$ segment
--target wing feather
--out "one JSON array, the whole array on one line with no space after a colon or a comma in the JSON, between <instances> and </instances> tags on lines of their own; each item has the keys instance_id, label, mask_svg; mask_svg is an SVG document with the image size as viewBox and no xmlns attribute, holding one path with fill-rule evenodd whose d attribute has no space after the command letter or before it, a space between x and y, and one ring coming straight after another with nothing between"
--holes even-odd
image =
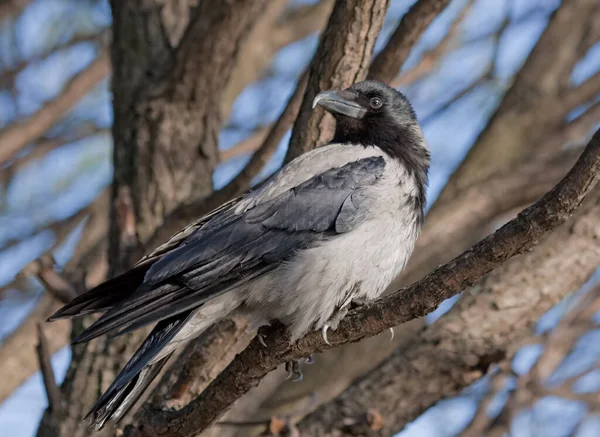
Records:
<instances>
[{"instance_id":1,"label":"wing feather","mask_svg":"<svg viewBox=\"0 0 600 437\"><path fill-rule=\"evenodd\" d=\"M380 156L370 156L323 172L296 186L258 204L241 213L234 213L233 208L225 209L211 217L195 232L179 240L177 246L165 251L146 271L143 283L130 297L113 308L82 333L78 341L85 341L108 332L123 333L198 307L210 299L271 271L299 250L324 239L335 238L336 234L350 231L364 221L368 212L368 196L360 192L375 184L383 175L385 160Z\"/></svg>"}]
</instances>

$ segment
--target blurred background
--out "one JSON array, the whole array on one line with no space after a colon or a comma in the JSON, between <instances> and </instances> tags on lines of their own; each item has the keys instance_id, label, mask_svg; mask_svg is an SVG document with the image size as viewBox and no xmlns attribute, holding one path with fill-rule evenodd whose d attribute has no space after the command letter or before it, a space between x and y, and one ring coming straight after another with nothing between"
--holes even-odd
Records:
<instances>
[{"instance_id":1,"label":"blurred background","mask_svg":"<svg viewBox=\"0 0 600 437\"><path fill-rule=\"evenodd\" d=\"M108 234L109 188L113 178L113 108L109 46L111 39L111 10L108 0L0 0L0 344L0 437L34 436L47 401L35 351L38 340L37 326L57 304L42 284L57 278L42 275L45 268L58 273L70 263L85 264L86 275L104 275L107 269L102 264ZM426 29L391 82L412 101L433 156L427 204L432 206L474 143L494 140L493 153L486 153L488 161L501 160L511 152L514 158L504 161L503 174L527 161L533 170L530 186L549 176L544 163L558 151L581 150L600 123L600 5L590 1L520 0L452 0ZM218 160L212 178L215 191L227 185L245 166L283 110L314 53L334 2L290 0L280 9L251 66L223 96L225 121L220 131ZM600 262L597 252L585 245L576 250L587 254L585 260L571 259L581 273L559 291L539 295L549 309L527 321L522 329L538 340L521 348L515 336L513 353L494 361L508 360L512 366L502 384L493 386L492 376L478 377L455 397L444 398L397 434L403 437L447 437L460 435L476 416L483 400L490 416L498 415L509 396L543 353L543 336L551 332L577 297L594 288L600 276L593 274ZM564 361L552 378L576 378L581 397L564 392L538 393L527 406L520 403L504 429L514 436L600 436L600 331L593 325L572 340ZM68 324L43 325L56 380L61 382L71 359ZM415 0L391 0L374 52L381 50ZM282 166L290 136L289 129L275 150L267 155L266 164L249 176L254 185ZM525 198L507 205L470 236L476 239L492 231L536 198ZM535 47L563 6L569 10L542 48ZM587 242L600 238L600 215L596 209L589 217L597 230L584 235ZM556 276L570 275L570 262L556 258L551 268ZM431 326L455 302L454 298L426 320ZM525 86L533 84L544 88L540 95ZM481 164L474 165L487 175L496 174ZM547 288L547 282L521 286ZM452 257L450 253L434 262L434 266ZM507 316L504 324L520 323Z\"/></svg>"}]
</instances>

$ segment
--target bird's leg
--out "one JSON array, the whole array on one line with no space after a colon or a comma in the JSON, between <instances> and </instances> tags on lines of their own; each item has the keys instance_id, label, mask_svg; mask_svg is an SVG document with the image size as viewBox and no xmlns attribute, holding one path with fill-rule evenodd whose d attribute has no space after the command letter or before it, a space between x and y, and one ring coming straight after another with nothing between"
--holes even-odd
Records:
<instances>
[{"instance_id":1,"label":"bird's leg","mask_svg":"<svg viewBox=\"0 0 600 437\"><path fill-rule=\"evenodd\" d=\"M329 320L325 323L321 329L322 337L326 344L330 345L327 336L328 329L329 330L335 331L343 317L348 313L349 309L349 305L344 305L336 311L334 313Z\"/></svg>"},{"instance_id":2,"label":"bird's leg","mask_svg":"<svg viewBox=\"0 0 600 437\"><path fill-rule=\"evenodd\" d=\"M292 382L298 382L303 380L303 375L300 369L300 366L298 361L297 360L293 360L285 363L285 369L288 373L285 379L286 380L287 380L293 377Z\"/></svg>"}]
</instances>

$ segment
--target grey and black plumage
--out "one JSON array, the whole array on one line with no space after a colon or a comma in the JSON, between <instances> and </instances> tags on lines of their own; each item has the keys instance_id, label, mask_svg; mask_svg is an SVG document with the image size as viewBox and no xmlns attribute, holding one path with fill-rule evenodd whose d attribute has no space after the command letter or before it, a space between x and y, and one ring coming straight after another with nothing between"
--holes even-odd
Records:
<instances>
[{"instance_id":1,"label":"grey and black plumage","mask_svg":"<svg viewBox=\"0 0 600 437\"><path fill-rule=\"evenodd\" d=\"M191 340L217 321L236 312L248 313L258 326L277 319L287 325L291 340L295 341L312 329L334 329L352 301L364 301L378 297L405 266L421 228L430 156L414 113L408 101L401 93L378 81L363 81L343 91L321 92L313 101L336 117L336 131L331 143L300 156L285 166L258 189L231 201L184 229L125 273L102 284L61 308L51 319L77 316L97 312L105 313L79 336L74 343L87 341L104 334L121 334L158 321L153 331L89 413L92 423L100 429L108 419L118 420L139 397L175 349Z\"/></svg>"}]
</instances>

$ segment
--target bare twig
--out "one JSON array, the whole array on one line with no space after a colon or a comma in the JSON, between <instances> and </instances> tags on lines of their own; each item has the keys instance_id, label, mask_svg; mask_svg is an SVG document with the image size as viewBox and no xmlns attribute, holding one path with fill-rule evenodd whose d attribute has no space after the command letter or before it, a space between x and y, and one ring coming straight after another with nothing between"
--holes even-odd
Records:
<instances>
[{"instance_id":1,"label":"bare twig","mask_svg":"<svg viewBox=\"0 0 600 437\"><path fill-rule=\"evenodd\" d=\"M50 353L47 341L40 323L37 324L38 342L36 346L36 350L44 385L50 411L54 414L57 414L61 409L61 395L60 390L55 380L50 360Z\"/></svg>"},{"instance_id":2,"label":"bare twig","mask_svg":"<svg viewBox=\"0 0 600 437\"><path fill-rule=\"evenodd\" d=\"M585 294L579 303L570 311L566 314L555 329L540 336L533 336L514 346L512 351L516 352L523 343L527 344L536 343L543 345L544 351L531 370L527 373L518 377L514 373L511 368L512 354L501 362L491 382L489 391L469 426L461 433L461 437L476 437L487 431L495 430L506 432L512 420L500 421L489 417L487 413L487 407L493 398L505 388L501 382L510 378L517 379L516 389L509 392L509 397L502 411L504 417L514 418L524 407L532 407L535 402L544 396L558 396L563 398L586 403L592 412L600 407L600 393L596 392L589 393L573 391L573 385L582 374L576 375L557 384L547 385L548 379L568 355L579 337L597 326L592 319L600 308L600 286L596 286ZM600 369L600 361L593 367Z\"/></svg>"},{"instance_id":3,"label":"bare twig","mask_svg":"<svg viewBox=\"0 0 600 437\"><path fill-rule=\"evenodd\" d=\"M584 143L594 127L600 122L600 102L596 102L581 115L567 124L561 129L548 135L547 139L543 144L542 150L557 150L561 147L567 145L572 146L573 143L580 144Z\"/></svg>"},{"instance_id":4,"label":"bare twig","mask_svg":"<svg viewBox=\"0 0 600 437\"><path fill-rule=\"evenodd\" d=\"M104 40L108 40L108 32L105 31L97 34L88 34L76 35L66 41L47 48L44 52L39 54L32 58L24 60L11 67L4 69L0 72L0 86L10 87L11 84L17 76L20 73L26 68L34 63L42 61L54 54L63 50L67 50L79 43L84 42L91 42L93 41L102 43L104 46Z\"/></svg>"},{"instance_id":5,"label":"bare twig","mask_svg":"<svg viewBox=\"0 0 600 437\"><path fill-rule=\"evenodd\" d=\"M313 4L305 5L289 9L271 31L271 40L277 49L285 46L323 28L327 22L328 17L334 4L334 0L321 0Z\"/></svg>"},{"instance_id":6,"label":"bare twig","mask_svg":"<svg viewBox=\"0 0 600 437\"><path fill-rule=\"evenodd\" d=\"M48 292L62 303L67 303L78 295L77 287L69 281L62 275L58 272L54 270L55 261L51 253L46 253L39 258L31 262L23 269L22 273L28 275L35 275L42 283Z\"/></svg>"},{"instance_id":7,"label":"bare twig","mask_svg":"<svg viewBox=\"0 0 600 437\"><path fill-rule=\"evenodd\" d=\"M272 128L272 124L267 126L261 127L252 132L249 136L232 147L219 152L219 161L223 162L234 158L244 154L256 151L263 143Z\"/></svg>"},{"instance_id":8,"label":"bare twig","mask_svg":"<svg viewBox=\"0 0 600 437\"><path fill-rule=\"evenodd\" d=\"M82 126L82 127L69 135L64 137L47 139L43 139L37 142L32 150L23 157L19 157L14 159L11 165L0 171L0 179L5 180L4 185L8 185L13 176L32 162L38 160L42 159L50 152L59 148L68 143L79 141L93 135L108 134L111 130L100 128L92 124Z\"/></svg>"},{"instance_id":9,"label":"bare twig","mask_svg":"<svg viewBox=\"0 0 600 437\"><path fill-rule=\"evenodd\" d=\"M592 99L600 93L600 71L586 80L577 87L566 91L565 95L562 102L566 112L574 109L580 105L584 104Z\"/></svg>"},{"instance_id":10,"label":"bare twig","mask_svg":"<svg viewBox=\"0 0 600 437\"><path fill-rule=\"evenodd\" d=\"M83 97L90 91L102 80L106 77L110 69L108 52L103 52L84 70L72 78L61 93L24 121L0 130L0 163L4 162L28 144L38 138L66 113Z\"/></svg>"},{"instance_id":11,"label":"bare twig","mask_svg":"<svg viewBox=\"0 0 600 437\"><path fill-rule=\"evenodd\" d=\"M369 71L369 77L387 82L397 75L401 67L405 61L414 45L429 25L450 2L450 0L421 0L416 3L402 18L394 33L382 51L377 55L372 64Z\"/></svg>"},{"instance_id":12,"label":"bare twig","mask_svg":"<svg viewBox=\"0 0 600 437\"><path fill-rule=\"evenodd\" d=\"M284 327L270 329L269 338L274 339L267 352L256 338L208 387L200 396L181 410L176 412L161 411L149 416L150 422L137 429L144 436L170 435L176 437L191 436L204 429L212 423L236 400L256 384L269 372L282 362L299 359L335 346L354 341L377 334L386 329L425 315L434 310L444 300L455 295L490 271L508 258L532 248L545 233L566 221L600 179L600 129L594 136L575 165L568 174L558 185L532 206L524 210L519 216L461 255L411 286L391 294L348 315L329 339L331 346L326 344L317 332L312 332L294 344L289 345Z\"/></svg>"},{"instance_id":13,"label":"bare twig","mask_svg":"<svg viewBox=\"0 0 600 437\"><path fill-rule=\"evenodd\" d=\"M0 18L4 18L10 16L17 15L29 4L31 0L3 0L0 4Z\"/></svg>"},{"instance_id":14,"label":"bare twig","mask_svg":"<svg viewBox=\"0 0 600 437\"><path fill-rule=\"evenodd\" d=\"M471 8L474 0L470 0L455 20L446 35L438 45L424 53L418 63L410 69L397 75L390 83L393 87L397 87L409 84L415 82L433 69L439 62L443 55L449 51L451 44L456 38L459 32L460 27ZM390 70L394 69L390 66ZM406 60L406 54L404 60Z\"/></svg>"}]
</instances>

